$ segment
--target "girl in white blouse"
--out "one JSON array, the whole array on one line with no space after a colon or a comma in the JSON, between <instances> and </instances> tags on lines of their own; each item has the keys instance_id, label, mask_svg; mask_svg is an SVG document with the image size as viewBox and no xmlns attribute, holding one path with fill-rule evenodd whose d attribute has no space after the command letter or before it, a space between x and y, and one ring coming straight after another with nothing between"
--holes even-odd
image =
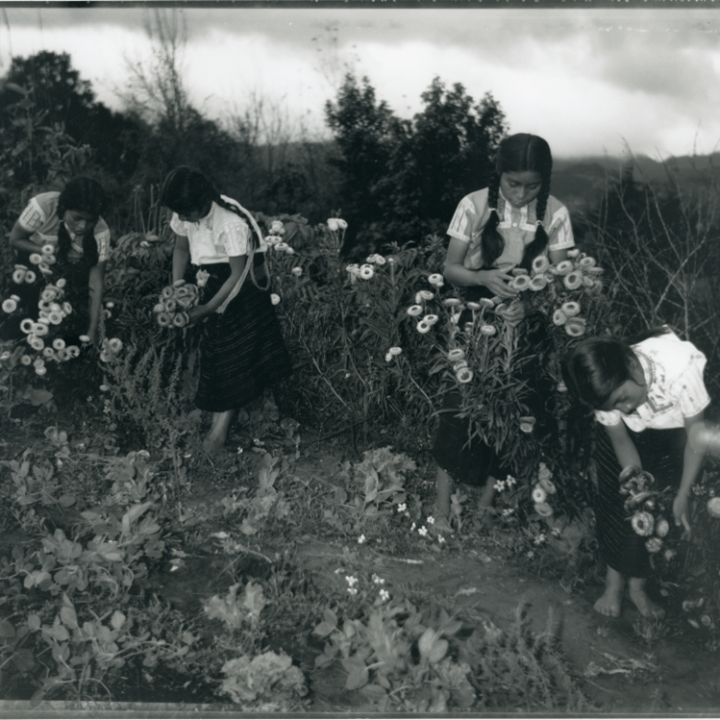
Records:
<instances>
[{"instance_id":1,"label":"girl in white blouse","mask_svg":"<svg viewBox=\"0 0 720 720\"><path fill-rule=\"evenodd\" d=\"M626 577L630 598L644 616L660 616L663 611L646 595L645 584L650 567L645 537L638 535L631 526L620 491L619 473L629 466L642 467L655 477L661 487L676 488L672 509L675 525L689 535L688 506L689 494L701 468L704 452L699 443L690 441L703 426L704 411L710 401L702 377L707 358L692 343L681 341L667 326L649 332L635 342L627 343L608 337L587 338L576 345L565 358L563 373L569 391L579 400L594 409L597 422L605 428L597 434L595 452L598 483L595 505L596 525L599 546L607 565L606 590L594 606L598 612L615 618L620 615Z\"/></svg>"},{"instance_id":2,"label":"girl in white blouse","mask_svg":"<svg viewBox=\"0 0 720 720\"><path fill-rule=\"evenodd\" d=\"M215 455L225 443L230 426L237 409L260 395L264 390L290 374L292 368L270 297L268 276L265 270L264 256L267 248L259 232L256 239L245 218L254 223L251 215L236 201L219 193L203 173L188 167L178 167L165 180L160 201L174 212L169 225L177 236L173 257L173 281L184 279L190 263L206 277L206 284L201 290L201 303L190 311L190 325L202 322L200 377L195 403L200 409L212 412L212 425L202 447L210 456Z\"/></svg>"}]
</instances>

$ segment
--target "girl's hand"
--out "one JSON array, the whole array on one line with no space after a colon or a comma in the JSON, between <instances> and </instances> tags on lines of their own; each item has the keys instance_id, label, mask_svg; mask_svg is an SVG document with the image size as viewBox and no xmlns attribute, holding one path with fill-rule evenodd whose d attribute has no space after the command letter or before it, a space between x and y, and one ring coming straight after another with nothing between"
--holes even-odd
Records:
<instances>
[{"instance_id":1,"label":"girl's hand","mask_svg":"<svg viewBox=\"0 0 720 720\"><path fill-rule=\"evenodd\" d=\"M210 311L208 310L206 305L198 305L190 310L188 314L189 318L188 326L195 325L201 321L210 314Z\"/></svg>"},{"instance_id":2,"label":"girl's hand","mask_svg":"<svg viewBox=\"0 0 720 720\"><path fill-rule=\"evenodd\" d=\"M488 270L481 270L477 272L478 279L480 284L488 288L495 295L502 298L514 297L517 293L507 286L513 276L498 269L490 269Z\"/></svg>"},{"instance_id":3,"label":"girl's hand","mask_svg":"<svg viewBox=\"0 0 720 720\"><path fill-rule=\"evenodd\" d=\"M673 513L676 526L680 527L682 525L684 529L682 537L686 539L690 537L691 529L688 518L689 511L688 504L688 497L684 492L679 492L676 496L673 503Z\"/></svg>"},{"instance_id":4,"label":"girl's hand","mask_svg":"<svg viewBox=\"0 0 720 720\"><path fill-rule=\"evenodd\" d=\"M501 314L501 315L507 324L514 327L524 320L527 315L527 310L526 303L522 301L513 301Z\"/></svg>"}]
</instances>

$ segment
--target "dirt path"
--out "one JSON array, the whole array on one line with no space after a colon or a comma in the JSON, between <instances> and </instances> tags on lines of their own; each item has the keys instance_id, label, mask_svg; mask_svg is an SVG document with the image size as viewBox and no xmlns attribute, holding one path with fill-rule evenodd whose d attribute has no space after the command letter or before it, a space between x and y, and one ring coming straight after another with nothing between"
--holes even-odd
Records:
<instances>
[{"instance_id":1,"label":"dirt path","mask_svg":"<svg viewBox=\"0 0 720 720\"><path fill-rule=\"evenodd\" d=\"M525 606L535 632L551 626L558 635L566 658L576 676L584 676L586 694L605 713L708 713L712 715L720 711L720 689L717 654L703 651L683 638L660 639L649 647L634 633L632 626L639 614L627 606L618 620L601 618L592 608L595 595L567 594L557 582L547 582L523 571L507 559L480 551L472 551L468 557L429 554L401 559L382 557L376 559L377 572L391 578L394 586L437 594L452 599L464 616L491 623L503 629L511 625L520 606ZM315 577L320 586L337 587L335 569L343 566L343 548L309 540L298 548L298 559Z\"/></svg>"}]
</instances>

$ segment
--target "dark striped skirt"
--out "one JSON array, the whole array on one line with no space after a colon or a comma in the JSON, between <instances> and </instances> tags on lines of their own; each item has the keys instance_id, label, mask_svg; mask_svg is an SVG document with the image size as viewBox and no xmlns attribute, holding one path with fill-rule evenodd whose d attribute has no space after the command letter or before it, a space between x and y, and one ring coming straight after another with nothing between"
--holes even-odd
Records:
<instances>
[{"instance_id":1,"label":"dark striped skirt","mask_svg":"<svg viewBox=\"0 0 720 720\"><path fill-rule=\"evenodd\" d=\"M262 394L264 389L289 376L292 371L292 364L283 340L279 323L268 291L258 289L248 275L240 292L228 305L223 314L212 313L202 324L200 376L195 405L200 409L213 412L223 412L241 407ZM203 292L204 301L213 296L230 275L229 263L202 266L211 275ZM265 283L257 262L256 275L260 284Z\"/></svg>"},{"instance_id":2,"label":"dark striped skirt","mask_svg":"<svg viewBox=\"0 0 720 720\"><path fill-rule=\"evenodd\" d=\"M622 469L618 461L608 434L600 424L596 423L595 457L598 483L595 494L594 505L597 538L601 554L606 563L626 577L644 578L648 576L651 569L648 552L645 547L646 538L637 535L632 529L630 519L623 506L625 497L620 494L620 483L618 477ZM648 429L640 433L634 432L628 428L628 432L638 450L643 468L655 477L657 490L669 487L678 488L682 475L686 435L685 428L658 430ZM672 516L667 518L673 528Z\"/></svg>"}]
</instances>

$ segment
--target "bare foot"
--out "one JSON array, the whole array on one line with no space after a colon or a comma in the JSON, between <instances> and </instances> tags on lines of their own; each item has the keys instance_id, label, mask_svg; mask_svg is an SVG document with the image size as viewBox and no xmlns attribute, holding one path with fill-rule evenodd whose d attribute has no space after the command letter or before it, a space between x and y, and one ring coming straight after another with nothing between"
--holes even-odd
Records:
<instances>
[{"instance_id":1,"label":"bare foot","mask_svg":"<svg viewBox=\"0 0 720 720\"><path fill-rule=\"evenodd\" d=\"M665 614L664 610L650 599L645 590L645 580L637 578L630 578L629 587L629 597L640 613L644 617L661 619Z\"/></svg>"},{"instance_id":2,"label":"bare foot","mask_svg":"<svg viewBox=\"0 0 720 720\"><path fill-rule=\"evenodd\" d=\"M203 442L202 448L205 453L212 458L216 457L223 447L225 443L224 440L220 439L211 436L207 436Z\"/></svg>"},{"instance_id":3,"label":"bare foot","mask_svg":"<svg viewBox=\"0 0 720 720\"><path fill-rule=\"evenodd\" d=\"M609 617L620 617L624 587L624 578L619 572L608 566L606 574L606 587L604 592L600 598L594 603L594 610L599 613Z\"/></svg>"}]
</instances>

